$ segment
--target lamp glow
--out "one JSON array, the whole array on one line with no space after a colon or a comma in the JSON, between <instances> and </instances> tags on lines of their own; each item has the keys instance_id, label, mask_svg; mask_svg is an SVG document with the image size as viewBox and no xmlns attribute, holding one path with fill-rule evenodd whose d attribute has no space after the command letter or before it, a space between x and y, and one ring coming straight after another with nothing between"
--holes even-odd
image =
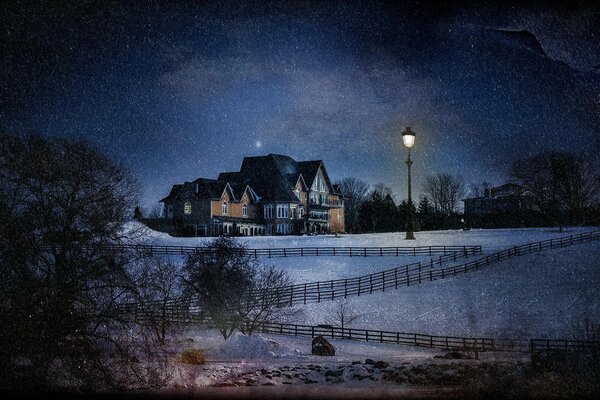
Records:
<instances>
[{"instance_id":1,"label":"lamp glow","mask_svg":"<svg viewBox=\"0 0 600 400\"><path fill-rule=\"evenodd\" d=\"M410 127L407 127L405 131L402 133L402 137L403 141L405 147L409 149L413 147L415 142L415 138L416 134L412 131Z\"/></svg>"}]
</instances>

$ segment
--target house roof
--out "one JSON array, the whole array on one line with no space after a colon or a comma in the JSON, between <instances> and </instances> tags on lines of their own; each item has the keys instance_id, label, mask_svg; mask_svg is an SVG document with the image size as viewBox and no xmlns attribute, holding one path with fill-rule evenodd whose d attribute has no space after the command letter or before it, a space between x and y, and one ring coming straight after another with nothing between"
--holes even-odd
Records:
<instances>
[{"instance_id":1,"label":"house roof","mask_svg":"<svg viewBox=\"0 0 600 400\"><path fill-rule=\"evenodd\" d=\"M302 179L307 188L311 187L321 166L327 183L331 186L334 193L339 194L339 187L332 186L322 161L318 160L297 162L289 156L271 153L265 156L244 157L239 172L221 172L216 180L212 179L200 178L192 182L187 182L182 185L174 185L170 194L161 201L165 202L175 199L184 187L190 189L197 198L220 198L227 185L230 187L235 200L239 201L248 187L255 200L272 201L299 202L299 200L292 191L299 179ZM196 192L196 183L199 187Z\"/></svg>"},{"instance_id":2,"label":"house roof","mask_svg":"<svg viewBox=\"0 0 600 400\"><path fill-rule=\"evenodd\" d=\"M298 166L300 171L303 176L306 183L309 188L312 187L314 180L319 169L322 163L322 160L314 160L312 161L304 161L298 162Z\"/></svg>"},{"instance_id":3,"label":"house roof","mask_svg":"<svg viewBox=\"0 0 600 400\"><path fill-rule=\"evenodd\" d=\"M163 202L163 203L171 201L175 198L183 186L182 184L177 184L173 185L168 195L164 198L159 201L159 202Z\"/></svg>"}]
</instances>

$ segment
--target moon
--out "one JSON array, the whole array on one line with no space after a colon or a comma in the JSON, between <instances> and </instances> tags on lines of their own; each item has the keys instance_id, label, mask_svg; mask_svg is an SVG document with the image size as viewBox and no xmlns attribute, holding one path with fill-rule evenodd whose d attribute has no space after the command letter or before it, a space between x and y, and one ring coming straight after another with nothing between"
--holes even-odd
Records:
<instances>
[{"instance_id":1,"label":"moon","mask_svg":"<svg viewBox=\"0 0 600 400\"><path fill-rule=\"evenodd\" d=\"M261 148L262 146L262 142L260 141L256 141L255 143L255 147L257 148Z\"/></svg>"}]
</instances>

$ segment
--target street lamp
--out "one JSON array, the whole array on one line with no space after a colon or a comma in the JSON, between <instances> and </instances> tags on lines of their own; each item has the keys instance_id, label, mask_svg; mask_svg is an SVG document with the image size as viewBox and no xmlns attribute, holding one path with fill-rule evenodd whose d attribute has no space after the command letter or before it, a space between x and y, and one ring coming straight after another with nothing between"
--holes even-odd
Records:
<instances>
[{"instance_id":1,"label":"street lamp","mask_svg":"<svg viewBox=\"0 0 600 400\"><path fill-rule=\"evenodd\" d=\"M406 240L415 240L413 229L413 215L412 204L411 181L411 167L413 162L410 157L411 153L411 148L414 146L416 133L412 131L410 127L407 127L405 131L402 134L403 143L406 148L408 148L408 158L406 162L408 169L408 200L407 219L407 223Z\"/></svg>"}]
</instances>

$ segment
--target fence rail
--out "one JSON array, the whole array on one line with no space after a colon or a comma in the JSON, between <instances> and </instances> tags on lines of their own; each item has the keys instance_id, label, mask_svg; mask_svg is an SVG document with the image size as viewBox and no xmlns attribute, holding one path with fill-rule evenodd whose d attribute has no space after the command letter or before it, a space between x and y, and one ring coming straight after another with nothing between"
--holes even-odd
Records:
<instances>
[{"instance_id":1,"label":"fence rail","mask_svg":"<svg viewBox=\"0 0 600 400\"><path fill-rule=\"evenodd\" d=\"M351 296L358 296L375 292L382 292L388 289L396 289L400 286L408 286L456 276L511 258L549 249L564 247L596 240L600 240L600 231L596 231L520 245L507 249L461 264L444 268L433 268L449 261L456 261L467 254L459 254L455 253L441 256L436 260L432 259L428 262L418 262L368 275L352 278L298 284L274 290L265 291L255 294L267 301L276 300L279 306L290 306L300 303L304 304Z\"/></svg>"},{"instance_id":2,"label":"fence rail","mask_svg":"<svg viewBox=\"0 0 600 400\"><path fill-rule=\"evenodd\" d=\"M322 336L328 338L335 339L395 344L408 346L460 351L493 352L524 352L537 353L545 351L572 351L577 352L600 351L600 342L562 339L517 339L431 335L427 334L386 331L367 329L344 328L328 325L306 325L282 323L264 323L256 331L263 333L289 336L308 337ZM177 312L168 312L158 315L150 310L135 313L135 320L140 321L155 321L161 318L172 323L193 324L199 324L209 327L213 327L209 320L201 313Z\"/></svg>"},{"instance_id":3,"label":"fence rail","mask_svg":"<svg viewBox=\"0 0 600 400\"><path fill-rule=\"evenodd\" d=\"M405 247L314 247L280 248L242 249L231 251L235 254L258 257L288 257L311 256L336 256L359 257L388 256L416 256L460 253L481 254L481 245L469 245L467 246L427 246ZM204 254L215 254L218 250L208 247L180 246L168 246L145 244L114 244L103 246L103 248L119 250L135 250L158 255L181 255Z\"/></svg>"},{"instance_id":4,"label":"fence rail","mask_svg":"<svg viewBox=\"0 0 600 400\"><path fill-rule=\"evenodd\" d=\"M533 353L545 351L559 350L570 351L591 351L600 352L600 342L596 341L568 340L556 339L530 339L530 352Z\"/></svg>"}]
</instances>

